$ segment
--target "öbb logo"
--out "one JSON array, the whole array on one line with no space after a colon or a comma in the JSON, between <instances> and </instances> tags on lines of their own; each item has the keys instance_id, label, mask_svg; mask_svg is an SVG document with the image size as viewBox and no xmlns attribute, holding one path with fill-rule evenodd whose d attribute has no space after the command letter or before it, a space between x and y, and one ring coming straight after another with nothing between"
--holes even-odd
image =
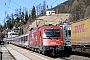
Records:
<instances>
[{"instance_id":1,"label":"\u00f6bb logo","mask_svg":"<svg viewBox=\"0 0 90 60\"><path fill-rule=\"evenodd\" d=\"M82 33L87 31L87 27L86 29L84 24L82 24L80 25L74 26L74 29L73 33Z\"/></svg>"}]
</instances>

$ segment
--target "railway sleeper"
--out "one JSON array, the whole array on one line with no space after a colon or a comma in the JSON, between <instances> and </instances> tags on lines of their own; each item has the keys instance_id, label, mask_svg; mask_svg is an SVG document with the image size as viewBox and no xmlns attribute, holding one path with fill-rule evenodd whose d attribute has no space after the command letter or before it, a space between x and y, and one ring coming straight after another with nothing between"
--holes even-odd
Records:
<instances>
[{"instance_id":1,"label":"railway sleeper","mask_svg":"<svg viewBox=\"0 0 90 60\"><path fill-rule=\"evenodd\" d=\"M85 53L89 53L90 55L90 46L84 45L82 46L73 46L75 47L71 49L74 51Z\"/></svg>"}]
</instances>

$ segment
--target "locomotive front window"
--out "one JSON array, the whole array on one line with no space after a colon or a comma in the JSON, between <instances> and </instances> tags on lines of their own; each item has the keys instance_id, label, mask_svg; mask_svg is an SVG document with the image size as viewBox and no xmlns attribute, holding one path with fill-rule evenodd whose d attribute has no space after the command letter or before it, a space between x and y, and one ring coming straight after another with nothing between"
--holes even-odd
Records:
<instances>
[{"instance_id":1,"label":"locomotive front window","mask_svg":"<svg viewBox=\"0 0 90 60\"><path fill-rule=\"evenodd\" d=\"M49 30L45 30L45 37L60 37L60 30L55 30L51 29Z\"/></svg>"}]
</instances>

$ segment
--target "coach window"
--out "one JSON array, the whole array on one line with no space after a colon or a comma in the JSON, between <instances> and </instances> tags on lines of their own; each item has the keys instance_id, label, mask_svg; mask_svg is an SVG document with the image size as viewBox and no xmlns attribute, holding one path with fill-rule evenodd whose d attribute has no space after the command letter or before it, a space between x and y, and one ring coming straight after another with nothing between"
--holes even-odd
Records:
<instances>
[{"instance_id":1,"label":"coach window","mask_svg":"<svg viewBox=\"0 0 90 60\"><path fill-rule=\"evenodd\" d=\"M25 43L27 40L27 36L25 36Z\"/></svg>"},{"instance_id":2,"label":"coach window","mask_svg":"<svg viewBox=\"0 0 90 60\"><path fill-rule=\"evenodd\" d=\"M18 39L18 45L19 43L19 37Z\"/></svg>"},{"instance_id":3,"label":"coach window","mask_svg":"<svg viewBox=\"0 0 90 60\"><path fill-rule=\"evenodd\" d=\"M26 40L26 36L24 36L24 44Z\"/></svg>"},{"instance_id":4,"label":"coach window","mask_svg":"<svg viewBox=\"0 0 90 60\"><path fill-rule=\"evenodd\" d=\"M24 42L24 38L26 37L23 37L23 44Z\"/></svg>"},{"instance_id":5,"label":"coach window","mask_svg":"<svg viewBox=\"0 0 90 60\"><path fill-rule=\"evenodd\" d=\"M15 42L16 42L17 45L17 37Z\"/></svg>"},{"instance_id":6,"label":"coach window","mask_svg":"<svg viewBox=\"0 0 90 60\"><path fill-rule=\"evenodd\" d=\"M25 43L25 35L23 38L23 43Z\"/></svg>"},{"instance_id":7,"label":"coach window","mask_svg":"<svg viewBox=\"0 0 90 60\"><path fill-rule=\"evenodd\" d=\"M17 45L18 43L18 37L17 39Z\"/></svg>"},{"instance_id":8,"label":"coach window","mask_svg":"<svg viewBox=\"0 0 90 60\"><path fill-rule=\"evenodd\" d=\"M14 42L16 43L16 37Z\"/></svg>"},{"instance_id":9,"label":"coach window","mask_svg":"<svg viewBox=\"0 0 90 60\"><path fill-rule=\"evenodd\" d=\"M29 39L29 34L27 37L27 42Z\"/></svg>"},{"instance_id":10,"label":"coach window","mask_svg":"<svg viewBox=\"0 0 90 60\"><path fill-rule=\"evenodd\" d=\"M34 38L34 30L32 30L32 38Z\"/></svg>"},{"instance_id":11,"label":"coach window","mask_svg":"<svg viewBox=\"0 0 90 60\"><path fill-rule=\"evenodd\" d=\"M27 40L27 36L25 36L25 43Z\"/></svg>"},{"instance_id":12,"label":"coach window","mask_svg":"<svg viewBox=\"0 0 90 60\"><path fill-rule=\"evenodd\" d=\"M23 36L23 44L25 40L24 41L25 36L24 38Z\"/></svg>"},{"instance_id":13,"label":"coach window","mask_svg":"<svg viewBox=\"0 0 90 60\"><path fill-rule=\"evenodd\" d=\"M28 41L28 36L26 36L26 41Z\"/></svg>"},{"instance_id":14,"label":"coach window","mask_svg":"<svg viewBox=\"0 0 90 60\"><path fill-rule=\"evenodd\" d=\"M21 43L22 45L23 38L22 36L21 39Z\"/></svg>"},{"instance_id":15,"label":"coach window","mask_svg":"<svg viewBox=\"0 0 90 60\"><path fill-rule=\"evenodd\" d=\"M25 37L25 43L27 40L25 35Z\"/></svg>"},{"instance_id":16,"label":"coach window","mask_svg":"<svg viewBox=\"0 0 90 60\"><path fill-rule=\"evenodd\" d=\"M20 38L20 45L21 43L21 36Z\"/></svg>"}]
</instances>

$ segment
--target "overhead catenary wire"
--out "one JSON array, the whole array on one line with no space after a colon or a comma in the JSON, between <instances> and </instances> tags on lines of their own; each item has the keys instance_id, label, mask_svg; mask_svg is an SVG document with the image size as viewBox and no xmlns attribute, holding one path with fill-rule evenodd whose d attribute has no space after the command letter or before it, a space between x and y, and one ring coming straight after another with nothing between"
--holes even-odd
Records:
<instances>
[{"instance_id":1,"label":"overhead catenary wire","mask_svg":"<svg viewBox=\"0 0 90 60\"><path fill-rule=\"evenodd\" d=\"M26 11L26 9L30 11L30 9L33 9L31 8L36 4L37 0L35 0L34 4L32 4L34 5L30 7L30 8L28 8L24 6L22 6L16 3L15 2L10 0L10 2L11 2L20 7L21 8L22 7L24 12L24 7ZM34 1L32 0L31 0L30 4L31 3Z\"/></svg>"},{"instance_id":2,"label":"overhead catenary wire","mask_svg":"<svg viewBox=\"0 0 90 60\"><path fill-rule=\"evenodd\" d=\"M27 8L16 3L11 0L9 0L9 4L11 2L17 5L18 6L22 7L27 9ZM12 8L6 5L6 7L11 9L14 10L16 10ZM36 0L33 5L35 5L37 1L38 0ZM54 4L57 0L56 0L50 5ZM32 2L33 0L30 1ZM5 2L5 4L6 4L6 3ZM1 3L1 5L2 5L2 4Z\"/></svg>"},{"instance_id":3,"label":"overhead catenary wire","mask_svg":"<svg viewBox=\"0 0 90 60\"><path fill-rule=\"evenodd\" d=\"M0 3L0 5L4 6L5 8L5 13L4 11L6 17L6 14L8 14L6 8L7 7L8 8L9 7L9 9L14 10L16 10L12 8L6 5L6 2L5 5Z\"/></svg>"},{"instance_id":4,"label":"overhead catenary wire","mask_svg":"<svg viewBox=\"0 0 90 60\"><path fill-rule=\"evenodd\" d=\"M4 6L8 8L8 6L6 5L4 5L0 3L0 5ZM10 9L14 10L16 9L14 9L10 7L9 6Z\"/></svg>"},{"instance_id":5,"label":"overhead catenary wire","mask_svg":"<svg viewBox=\"0 0 90 60\"><path fill-rule=\"evenodd\" d=\"M13 1L10 1L21 8L22 7L23 8L28 9L30 9L24 6L22 6L18 4Z\"/></svg>"},{"instance_id":6,"label":"overhead catenary wire","mask_svg":"<svg viewBox=\"0 0 90 60\"><path fill-rule=\"evenodd\" d=\"M36 0L33 5L34 6L36 4L37 0Z\"/></svg>"},{"instance_id":7,"label":"overhead catenary wire","mask_svg":"<svg viewBox=\"0 0 90 60\"><path fill-rule=\"evenodd\" d=\"M52 7L52 5L56 3L58 1L56 0L51 4L51 9Z\"/></svg>"},{"instance_id":8,"label":"overhead catenary wire","mask_svg":"<svg viewBox=\"0 0 90 60\"><path fill-rule=\"evenodd\" d=\"M12 10L16 10L12 8L11 9L10 4L11 2L18 6L22 7L26 9L30 9L31 8L27 8L16 3L11 0L9 0L9 7L5 1L5 5L0 3L0 5L4 6ZM36 0L34 4L33 4L34 6L37 1L38 0ZM7 13L6 8L5 9L5 13ZM32 2L34 0L30 1Z\"/></svg>"},{"instance_id":9,"label":"overhead catenary wire","mask_svg":"<svg viewBox=\"0 0 90 60\"><path fill-rule=\"evenodd\" d=\"M28 6L32 4L31 3L34 1L32 0L31 0L30 4Z\"/></svg>"},{"instance_id":10,"label":"overhead catenary wire","mask_svg":"<svg viewBox=\"0 0 90 60\"><path fill-rule=\"evenodd\" d=\"M37 2L37 0L30 6L32 8ZM33 0L30 2L32 3ZM30 5L30 4L29 3L29 5Z\"/></svg>"},{"instance_id":11,"label":"overhead catenary wire","mask_svg":"<svg viewBox=\"0 0 90 60\"><path fill-rule=\"evenodd\" d=\"M10 2L11 2L18 6L28 9L29 9L31 8L27 8L18 4L13 1L10 0ZM36 4L37 0L33 3L33 6ZM30 3L32 3L34 1L32 0L31 1ZM31 4L29 4L29 5L30 5ZM32 6L31 5L31 7L32 7Z\"/></svg>"},{"instance_id":12,"label":"overhead catenary wire","mask_svg":"<svg viewBox=\"0 0 90 60\"><path fill-rule=\"evenodd\" d=\"M12 1L11 2L18 6L22 7L24 7Z\"/></svg>"},{"instance_id":13,"label":"overhead catenary wire","mask_svg":"<svg viewBox=\"0 0 90 60\"><path fill-rule=\"evenodd\" d=\"M55 3L56 3L57 0L55 0L51 5Z\"/></svg>"},{"instance_id":14,"label":"overhead catenary wire","mask_svg":"<svg viewBox=\"0 0 90 60\"><path fill-rule=\"evenodd\" d=\"M8 0L9 5L8 6L6 0L4 4L0 3L0 5L5 7L5 13L4 11L5 16L9 13L7 12L9 9L15 11L15 9L10 7L11 2L12 3L18 6L20 6L20 9L22 6L24 10L24 7L25 9L29 9L30 11L30 8L27 8L18 4L16 3L12 0ZM32 5L35 5L37 1L38 0L35 0L34 4ZM34 0L30 1L32 2ZM7 8L8 8L8 9L7 10Z\"/></svg>"}]
</instances>

